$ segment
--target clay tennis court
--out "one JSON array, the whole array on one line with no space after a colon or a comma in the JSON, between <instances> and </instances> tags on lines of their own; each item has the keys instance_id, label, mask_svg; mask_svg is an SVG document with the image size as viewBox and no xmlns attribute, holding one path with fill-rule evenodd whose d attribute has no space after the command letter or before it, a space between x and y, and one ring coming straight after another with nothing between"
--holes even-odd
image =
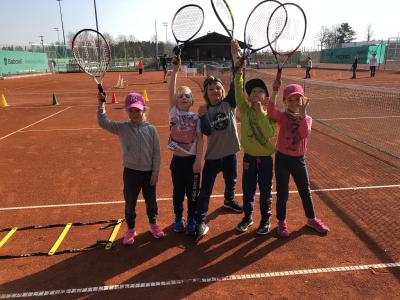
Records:
<instances>
[{"instance_id":1,"label":"clay tennis court","mask_svg":"<svg viewBox=\"0 0 400 300\"><path fill-rule=\"evenodd\" d=\"M104 81L110 100L113 91L119 103L106 105L109 118L116 120L127 120L122 103L128 91L148 92L149 120L158 128L162 156L160 177L157 188L160 223L168 236L157 241L149 234L144 202L140 201L137 206L137 236L133 247L125 247L120 244L126 227L123 223L110 251L102 243L90 250L74 253L10 258L6 257L49 251L63 230L63 224L118 220L123 218L122 171L118 138L99 128L96 121L97 95L96 85L84 74L57 74L0 81L0 90L5 96L9 106L0 110L0 231L0 242L13 227L61 224L60 227L16 231L0 249L0 297L42 297L53 294L59 299L114 299L118 298L135 299L221 298L238 299L298 299L303 298L342 299L398 299L400 295L400 202L400 160L345 137L318 123L314 123L307 158L316 213L332 228L328 235L322 236L306 226L301 201L292 181L287 214L290 235L287 239L277 238L274 208L270 235L255 236L256 225L244 234L238 234L234 228L243 216L222 208L224 183L220 174L214 188L208 216L209 234L196 245L189 236L173 232L172 184L169 169L171 154L166 147L168 135L168 113L167 84L162 83L162 72L145 72L141 79L132 73L121 73L129 85L124 89L111 89L117 80L119 73L108 73ZM57 251L85 248L108 239L115 225L100 231L105 224L72 226ZM186 77L180 73L177 84L190 86L195 96L194 112L202 101L202 76ZM373 85L400 88L399 74L379 71ZM315 70L312 79L334 81L339 71ZM341 82L365 85L372 81L362 72L357 80L346 79L343 71ZM241 204L241 162L243 152L239 152L237 198ZM304 77L304 69L284 69L284 75ZM257 199L254 216L255 224L259 223L259 208ZM60 105L52 105L53 92ZM398 129L400 111L394 121Z\"/></svg>"}]
</instances>

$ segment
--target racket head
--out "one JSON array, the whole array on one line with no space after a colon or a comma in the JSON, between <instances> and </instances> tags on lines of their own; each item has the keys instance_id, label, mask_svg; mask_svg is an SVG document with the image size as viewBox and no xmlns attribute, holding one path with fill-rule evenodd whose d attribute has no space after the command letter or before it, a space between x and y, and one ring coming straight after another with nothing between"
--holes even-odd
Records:
<instances>
[{"instance_id":1,"label":"racket head","mask_svg":"<svg viewBox=\"0 0 400 300\"><path fill-rule=\"evenodd\" d=\"M182 43L186 42L192 39L201 29L203 25L204 21L204 13L203 9L199 6L194 4L188 4L178 9L173 18L171 25L172 32L175 39L177 43L181 42Z\"/></svg>"},{"instance_id":2,"label":"racket head","mask_svg":"<svg viewBox=\"0 0 400 300\"><path fill-rule=\"evenodd\" d=\"M103 78L111 62L111 51L108 43L103 35L99 32L93 29L82 29L75 34L72 41L72 51L74 59L79 66L81 70L91 76L100 86Z\"/></svg>"},{"instance_id":3,"label":"racket head","mask_svg":"<svg viewBox=\"0 0 400 300\"><path fill-rule=\"evenodd\" d=\"M250 13L247 19L245 24L244 37L244 41L246 45L247 52L251 52L247 54L249 55L266 47L271 43L268 39L267 32L268 23L271 15L278 7L282 5L279 1L271 0L265 0L256 5Z\"/></svg>"},{"instance_id":4,"label":"racket head","mask_svg":"<svg viewBox=\"0 0 400 300\"><path fill-rule=\"evenodd\" d=\"M300 6L294 3L284 3L275 9L268 22L268 27L267 31L268 39L270 42L270 47L275 56L277 53L277 55L289 57L299 49L306 35L307 25L307 21L306 14ZM285 16L286 21L282 22Z\"/></svg>"},{"instance_id":5,"label":"racket head","mask_svg":"<svg viewBox=\"0 0 400 300\"><path fill-rule=\"evenodd\" d=\"M211 4L215 14L220 23L223 27L231 39L233 38L234 34L234 27L235 25L233 15L231 10L226 0L211 0Z\"/></svg>"}]
</instances>

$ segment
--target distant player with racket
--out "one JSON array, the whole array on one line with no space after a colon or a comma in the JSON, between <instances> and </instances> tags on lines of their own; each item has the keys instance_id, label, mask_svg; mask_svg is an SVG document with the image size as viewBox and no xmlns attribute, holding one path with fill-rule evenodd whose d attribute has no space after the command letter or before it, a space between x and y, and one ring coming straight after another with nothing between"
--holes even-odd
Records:
<instances>
[{"instance_id":1,"label":"distant player with racket","mask_svg":"<svg viewBox=\"0 0 400 300\"><path fill-rule=\"evenodd\" d=\"M187 198L187 223L186 228L187 234L193 236L195 233L195 219L196 201L199 191L201 166L203 147L203 138L200 127L200 120L197 114L189 112L194 102L193 95L189 87L185 86L176 87L177 74L181 65L180 57L179 56L172 59L172 71L171 78L169 82L169 122L170 132L168 142L168 148L173 152L173 156L170 165L171 174L173 186L173 205L175 217L173 228L174 231L179 233L185 231L185 221L183 217L184 203L185 194Z\"/></svg>"},{"instance_id":2,"label":"distant player with racket","mask_svg":"<svg viewBox=\"0 0 400 300\"><path fill-rule=\"evenodd\" d=\"M237 179L237 161L236 154L240 149L236 120L236 102L234 92L233 83L231 84L229 92L225 97L225 91L222 82L218 77L210 76L203 81L203 89L205 104L200 106L198 112L200 117L202 133L207 136L207 147L202 175L200 194L197 201L196 221L197 225L196 232L196 239L199 240L208 233L209 229L205 222L210 198L214 185L218 173L222 172L225 183L224 202L224 207L239 213L243 212L242 208L235 199L234 195Z\"/></svg>"},{"instance_id":3,"label":"distant player with racket","mask_svg":"<svg viewBox=\"0 0 400 300\"><path fill-rule=\"evenodd\" d=\"M142 60L140 60L137 66L138 70L138 77L141 78L144 70L144 64Z\"/></svg>"},{"instance_id":4,"label":"distant player with racket","mask_svg":"<svg viewBox=\"0 0 400 300\"><path fill-rule=\"evenodd\" d=\"M270 219L272 212L272 199L271 194L273 171L273 164L272 155L275 150L271 140L275 133L275 124L268 116L262 105L268 101L269 94L267 86L261 79L257 78L252 79L246 82L245 87L248 102L246 101L243 86L244 82L242 73L244 61L235 58L235 69L237 69L234 82L235 84L235 96L240 113L241 119L241 143L244 150L242 179L243 201L243 206L244 216L241 222L237 225L236 230L240 232L246 232L253 222L254 199L258 183L260 194L260 206L261 220L255 234L263 235L268 234L270 226ZM232 44L232 57L237 57L240 50L239 43Z\"/></svg>"},{"instance_id":5,"label":"distant player with racket","mask_svg":"<svg viewBox=\"0 0 400 300\"><path fill-rule=\"evenodd\" d=\"M107 118L105 107L105 94L99 92L98 97L99 103L97 115L98 123L101 127L111 133L119 136L122 152L122 164L124 168L123 174L125 206L125 219L128 227L123 240L123 245L132 245L136 234L135 227L136 212L135 210L138 197L141 190L145 200L147 215L150 225L150 231L155 238L162 238L165 234L157 223L158 208L156 200L156 186L158 179L160 167L160 147L158 134L156 128L147 121L146 116L147 109L144 98L141 94L135 93L130 93L126 96L125 103L125 109L129 117L129 121L121 122L116 122Z\"/></svg>"},{"instance_id":6,"label":"distant player with racket","mask_svg":"<svg viewBox=\"0 0 400 300\"><path fill-rule=\"evenodd\" d=\"M167 74L167 56L165 53L160 59L160 64L163 70L163 82L165 83L168 81L166 80Z\"/></svg>"},{"instance_id":7,"label":"distant player with racket","mask_svg":"<svg viewBox=\"0 0 400 300\"><path fill-rule=\"evenodd\" d=\"M280 81L275 80L270 100L268 104L268 116L278 124L279 131L276 143L275 166L275 172L277 196L276 208L278 223L277 234L282 237L288 237L289 235L286 218L286 208L289 192L289 180L291 175L297 186L307 220L306 225L321 233L325 234L330 230L321 220L316 217L311 194L310 184L305 156L306 155L308 139L311 132L312 118L307 113L307 108L309 104L309 100L304 95L303 88L297 84L290 84L285 87L283 94L283 102L285 106L285 111L282 111L277 108L276 99L280 86Z\"/></svg>"}]
</instances>

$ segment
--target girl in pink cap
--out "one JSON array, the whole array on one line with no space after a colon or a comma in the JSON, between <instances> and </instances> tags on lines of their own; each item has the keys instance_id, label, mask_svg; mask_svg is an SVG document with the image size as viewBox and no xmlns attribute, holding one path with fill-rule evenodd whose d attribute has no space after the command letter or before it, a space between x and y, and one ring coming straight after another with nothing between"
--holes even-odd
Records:
<instances>
[{"instance_id":1,"label":"girl in pink cap","mask_svg":"<svg viewBox=\"0 0 400 300\"><path fill-rule=\"evenodd\" d=\"M308 116L306 110L309 104L309 100L304 95L303 88L297 84L289 84L284 90L283 97L283 101L286 107L284 112L280 111L276 106L276 97L280 87L280 82L274 81L273 90L268 106L268 114L272 120L276 121L279 127L279 132L276 144L275 165L275 170L277 197L276 209L277 211L278 227L277 231L279 236L283 237L287 237L289 233L286 220L286 205L288 198L289 180L291 174L295 182L301 198L306 217L308 218L307 225L320 233L326 234L330 229L320 220L316 216L312 200L309 179L305 157L307 146L308 138L311 132L312 118Z\"/></svg>"},{"instance_id":2,"label":"girl in pink cap","mask_svg":"<svg viewBox=\"0 0 400 300\"><path fill-rule=\"evenodd\" d=\"M130 93L126 96L125 103L125 109L128 113L129 121L123 122L116 122L108 119L105 109L105 95L99 92L98 96L99 104L97 116L98 124L103 128L111 133L119 136L122 152L122 162L124 169L123 174L125 206L125 219L128 227L123 240L123 245L132 245L136 234L135 227L136 212L135 211L138 196L141 190L145 201L147 214L150 225L150 231L155 238L160 238L164 236L164 233L156 221L157 220L158 210L156 199L156 186L158 179L160 164L160 147L158 134L155 127L146 121L146 108L143 95L136 93Z\"/></svg>"}]
</instances>

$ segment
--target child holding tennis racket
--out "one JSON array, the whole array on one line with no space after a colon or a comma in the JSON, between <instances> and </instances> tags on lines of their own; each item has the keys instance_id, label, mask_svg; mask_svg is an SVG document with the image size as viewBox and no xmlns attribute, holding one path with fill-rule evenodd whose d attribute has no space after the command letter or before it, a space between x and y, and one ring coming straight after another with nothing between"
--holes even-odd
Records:
<instances>
[{"instance_id":1,"label":"child holding tennis racket","mask_svg":"<svg viewBox=\"0 0 400 300\"><path fill-rule=\"evenodd\" d=\"M241 222L237 225L236 230L240 232L245 232L253 223L254 198L258 182L260 193L260 209L261 217L260 224L256 231L256 234L263 235L268 234L270 226L271 209L272 205L271 192L273 172L273 164L272 155L275 149L270 140L275 135L275 124L268 116L263 108L263 104L268 101L269 96L267 87L261 79L257 78L252 79L246 82L245 86L248 102L246 101L243 89L243 69L244 61L239 59L235 59L235 68L237 71L235 77L235 96L240 113L241 119L241 138L240 140L244 150L242 179L243 199L243 206L244 216ZM232 57L236 58L240 49L239 44L232 44Z\"/></svg>"},{"instance_id":2,"label":"child holding tennis racket","mask_svg":"<svg viewBox=\"0 0 400 300\"><path fill-rule=\"evenodd\" d=\"M185 231L185 224L183 214L184 199L186 194L188 200L187 209L187 232L190 236L195 234L195 221L194 217L196 208L196 199L198 194L203 146L203 139L200 127L200 120L197 114L189 111L193 104L194 100L191 90L186 86L181 86L176 89L176 84L177 74L181 65L180 56L172 59L172 71L171 78L169 82L169 119L170 133L168 143L168 147L173 153L170 167L173 186L173 203L175 218L173 229L177 233Z\"/></svg>"},{"instance_id":3,"label":"child holding tennis racket","mask_svg":"<svg viewBox=\"0 0 400 300\"><path fill-rule=\"evenodd\" d=\"M236 102L234 92L233 81L228 94L225 98L225 91L222 82L218 77L210 76L203 81L204 96L206 104L200 106L198 112L200 117L202 133L207 136L207 147L202 175L200 194L197 201L196 220L197 225L196 230L196 239L199 240L209 231L209 227L205 223L210 198L217 175L222 171L225 183L224 202L224 207L239 213L243 212L242 208L235 199L234 195L237 178L237 161L236 154L240 149L239 141L236 122Z\"/></svg>"},{"instance_id":4,"label":"child holding tennis racket","mask_svg":"<svg viewBox=\"0 0 400 300\"><path fill-rule=\"evenodd\" d=\"M158 134L154 126L147 122L146 117L146 108L143 95L136 93L130 93L126 96L125 103L125 109L129 117L129 121L123 122L116 122L107 118L105 107L105 94L99 92L98 96L99 104L97 116L98 124L104 129L111 133L119 136L122 152L122 162L124 169L123 173L125 208L125 218L128 227L123 240L123 245L132 245L136 234L135 227L136 212L135 210L138 197L141 190L145 201L147 214L150 225L150 231L155 238L162 238L165 234L157 223L158 208L156 200L156 187L160 166L160 147Z\"/></svg>"},{"instance_id":5,"label":"child holding tennis racket","mask_svg":"<svg viewBox=\"0 0 400 300\"><path fill-rule=\"evenodd\" d=\"M278 123L279 131L276 144L275 165L275 172L277 196L276 210L277 210L278 227L277 232L280 237L289 237L289 233L286 220L286 206L288 198L289 180L291 174L295 182L301 198L306 217L308 217L307 226L311 227L320 233L326 233L330 230L321 220L316 217L311 195L310 184L305 157L308 139L311 132L312 118L308 116L306 110L309 104L309 100L304 95L303 88L297 84L290 84L285 87L283 94L283 102L286 108L286 111L280 111L276 105L276 97L280 87L280 81L275 80L273 87L273 92L270 100L268 104L268 114L272 120Z\"/></svg>"}]
</instances>

